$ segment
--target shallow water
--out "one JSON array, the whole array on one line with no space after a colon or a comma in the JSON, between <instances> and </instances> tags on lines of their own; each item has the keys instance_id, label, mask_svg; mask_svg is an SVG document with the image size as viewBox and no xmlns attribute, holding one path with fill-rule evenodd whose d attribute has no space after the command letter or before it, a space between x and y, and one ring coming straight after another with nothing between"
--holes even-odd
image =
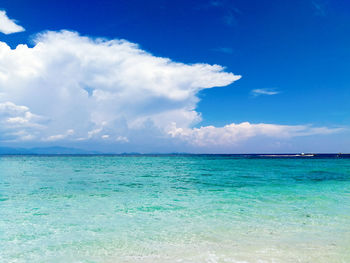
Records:
<instances>
[{"instance_id":1,"label":"shallow water","mask_svg":"<svg viewBox=\"0 0 350 263\"><path fill-rule=\"evenodd\" d=\"M0 157L0 262L97 262L101 263L120 262L247 262L251 263L274 262L350 263L350 159L251 159L209 156L152 157L148 156L128 157L109 156L71 157L22 156L18 157Z\"/></svg>"}]
</instances>

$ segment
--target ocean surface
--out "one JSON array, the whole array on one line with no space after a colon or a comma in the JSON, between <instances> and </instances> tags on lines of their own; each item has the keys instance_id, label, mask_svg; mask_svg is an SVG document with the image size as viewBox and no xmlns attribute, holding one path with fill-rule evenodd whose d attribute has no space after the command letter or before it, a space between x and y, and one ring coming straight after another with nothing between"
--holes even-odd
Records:
<instances>
[{"instance_id":1,"label":"ocean surface","mask_svg":"<svg viewBox=\"0 0 350 263\"><path fill-rule=\"evenodd\" d=\"M1 156L0 161L0 262L51 263L59 262L66 263L111 263L136 262L159 263L163 262L214 263L219 262L268 263L350 263L350 159L243 158L224 156L89 156Z\"/></svg>"}]
</instances>

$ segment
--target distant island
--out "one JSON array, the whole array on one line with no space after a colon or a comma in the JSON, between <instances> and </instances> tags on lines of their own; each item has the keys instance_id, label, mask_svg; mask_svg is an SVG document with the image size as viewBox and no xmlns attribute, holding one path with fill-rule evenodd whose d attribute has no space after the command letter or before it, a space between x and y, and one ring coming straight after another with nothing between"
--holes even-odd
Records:
<instances>
[{"instance_id":1,"label":"distant island","mask_svg":"<svg viewBox=\"0 0 350 263\"><path fill-rule=\"evenodd\" d=\"M90 150L86 150L77 148L64 147L58 146L53 146L49 147L22 148L0 147L0 155L105 155L128 156L217 156L237 158L299 158L303 159L324 158L350 158L350 153L251 153L245 154L239 153L233 154L225 153L227 154L192 153L178 152L170 153L149 153L127 152L120 153L116 152L102 152Z\"/></svg>"},{"instance_id":2,"label":"distant island","mask_svg":"<svg viewBox=\"0 0 350 263\"><path fill-rule=\"evenodd\" d=\"M47 147L25 148L16 148L4 147L0 147L0 155L78 155L101 154L101 152L94 151L90 151L81 149L65 147L55 146L51 146L53 147Z\"/></svg>"}]
</instances>

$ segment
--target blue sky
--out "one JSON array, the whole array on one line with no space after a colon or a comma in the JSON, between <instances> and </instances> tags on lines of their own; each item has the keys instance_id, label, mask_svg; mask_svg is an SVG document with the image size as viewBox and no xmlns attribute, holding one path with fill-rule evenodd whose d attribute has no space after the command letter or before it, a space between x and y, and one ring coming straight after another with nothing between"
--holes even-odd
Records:
<instances>
[{"instance_id":1,"label":"blue sky","mask_svg":"<svg viewBox=\"0 0 350 263\"><path fill-rule=\"evenodd\" d=\"M350 61L350 4L346 1L307 0L293 1L161 1L28 1L6 0L1 2L0 10L6 11L6 17L26 30L11 34L0 34L0 41L14 49L20 44L28 44L26 55L44 66L37 68L35 79L27 77L8 92L5 87L12 85L15 73L3 72L8 82L0 82L0 103L3 109L0 144L6 146L36 146L57 145L70 146L107 151L174 152L297 152L301 151L344 152L349 151L350 101L349 75ZM193 75L193 79L171 81L173 75L156 76L161 69L144 66L157 78L170 80L161 82L166 94L174 94L165 98L162 90L142 87L134 93L135 99L124 104L126 99L132 98L135 87L127 85L120 88L110 102L81 104L74 107L86 108L86 121L80 127L75 126L81 115L74 116L75 108L67 105L76 99L73 90L83 82L81 88L90 91L87 95L90 99L98 87L88 85L88 80L78 80L70 86L67 79L61 76L60 81L47 77L57 75L61 68L87 60L80 56L77 61L63 62L76 55L83 36L91 38L124 39L129 43L136 43L138 51L146 52L154 58L169 58L171 63L180 62L175 68L184 70L174 75ZM18 121L25 112L22 108L21 116L6 112L12 107L27 107L27 112L36 116L36 120L24 119L26 126L14 125L6 126L9 121ZM116 61L100 60L101 68L86 67L86 73L96 74L105 68L116 67L116 72L124 72ZM54 107L55 98L48 99L50 83L66 89L57 90L56 96L71 92L71 96L63 99ZM219 73L213 69L190 69L186 67L198 63L223 66ZM22 53L15 56L8 55L4 61L9 64L20 63ZM41 42L52 48L31 54L31 49ZM122 79L113 79L118 87L129 80L126 72ZM126 98L114 97L121 89L131 93ZM198 80L208 76L210 85L202 84L196 87ZM139 61L129 55L136 50L124 53L125 61ZM76 32L74 36L64 36L60 33L63 29ZM62 58L47 58L40 54L62 54ZM87 47L86 53L93 55L96 43ZM76 52L63 59L70 45L76 46L68 52ZM57 114L63 107L70 108L63 114ZM123 110L107 105L121 104ZM111 76L101 75L107 81L112 81ZM234 79L230 74L240 75L242 79ZM146 84L144 78L139 82L152 86L159 82ZM26 67L25 72L34 67L29 63ZM143 68L138 66L139 73L143 76ZM33 85L42 85L42 89L36 89ZM58 45L64 37L64 46ZM45 106L45 100L54 102ZM178 95L185 90L187 95ZM104 92L112 87L107 85ZM248 121L249 125L239 125ZM120 51L110 50L114 54Z\"/></svg>"}]
</instances>

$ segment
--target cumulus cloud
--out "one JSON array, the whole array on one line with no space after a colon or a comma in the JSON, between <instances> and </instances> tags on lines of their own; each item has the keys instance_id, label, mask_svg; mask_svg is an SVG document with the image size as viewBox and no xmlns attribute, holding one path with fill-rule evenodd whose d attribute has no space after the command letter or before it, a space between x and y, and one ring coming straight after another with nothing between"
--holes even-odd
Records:
<instances>
[{"instance_id":1,"label":"cumulus cloud","mask_svg":"<svg viewBox=\"0 0 350 263\"><path fill-rule=\"evenodd\" d=\"M116 142L128 142L130 130L150 128L160 131L165 131L174 121L181 127L189 127L199 122L202 116L194 110L198 101L197 94L200 90L209 88L229 85L241 77L224 71L223 67L218 65L177 63L165 58L157 57L140 49L137 45L124 40L113 40L95 39L81 36L76 32L63 31L59 32L47 32L37 35L34 48L19 44L16 49L11 49L6 43L0 42L0 101L9 101L15 105L25 105L26 110L46 118L45 129L40 129L40 137L46 141L52 141L65 139L74 140L110 140ZM66 134L70 130L74 130L74 134Z\"/></svg>"},{"instance_id":2,"label":"cumulus cloud","mask_svg":"<svg viewBox=\"0 0 350 263\"><path fill-rule=\"evenodd\" d=\"M279 91L272 89L253 89L251 92L253 96L268 95L275 95L280 93Z\"/></svg>"},{"instance_id":3,"label":"cumulus cloud","mask_svg":"<svg viewBox=\"0 0 350 263\"><path fill-rule=\"evenodd\" d=\"M34 114L30 112L28 107L15 104L11 102L4 102L0 104L0 140L4 141L13 140L31 140L36 138L35 134L44 129L45 118L41 116Z\"/></svg>"},{"instance_id":4,"label":"cumulus cloud","mask_svg":"<svg viewBox=\"0 0 350 263\"><path fill-rule=\"evenodd\" d=\"M188 142L193 145L200 146L212 146L216 145L223 146L237 143L252 137L261 136L280 138L288 138L300 136L306 136L320 134L329 134L340 131L340 128L335 128L333 129L325 127L313 127L309 125L282 125L259 123L261 124L252 124L248 122L242 122L244 123L237 124L233 123L222 127L207 126L198 128L177 128L175 122L172 127L168 132L173 138L179 138Z\"/></svg>"},{"instance_id":5,"label":"cumulus cloud","mask_svg":"<svg viewBox=\"0 0 350 263\"><path fill-rule=\"evenodd\" d=\"M21 26L16 24L16 21L12 19L8 18L8 17L5 11L1 10L0 11L0 32L4 33L5 34L10 34L25 31L25 29Z\"/></svg>"},{"instance_id":6,"label":"cumulus cloud","mask_svg":"<svg viewBox=\"0 0 350 263\"><path fill-rule=\"evenodd\" d=\"M137 45L124 40L116 40L96 39L82 36L75 32L65 31L55 32L49 31L36 35L34 48L23 44L11 49L5 42L0 42L0 141L27 141L49 143L76 142L94 144L103 143L123 145L152 145L161 142L179 142L189 145L200 146L233 144L257 136L264 136L282 138L333 133L339 130L322 127L277 125L273 124L252 124L248 123L230 124L223 127L210 126L198 128L192 128L202 120L201 114L195 110L199 100L197 96L201 90L216 87L227 86L241 77L225 71L223 67L218 65L177 63L169 59L155 56L143 50Z\"/></svg>"}]
</instances>

